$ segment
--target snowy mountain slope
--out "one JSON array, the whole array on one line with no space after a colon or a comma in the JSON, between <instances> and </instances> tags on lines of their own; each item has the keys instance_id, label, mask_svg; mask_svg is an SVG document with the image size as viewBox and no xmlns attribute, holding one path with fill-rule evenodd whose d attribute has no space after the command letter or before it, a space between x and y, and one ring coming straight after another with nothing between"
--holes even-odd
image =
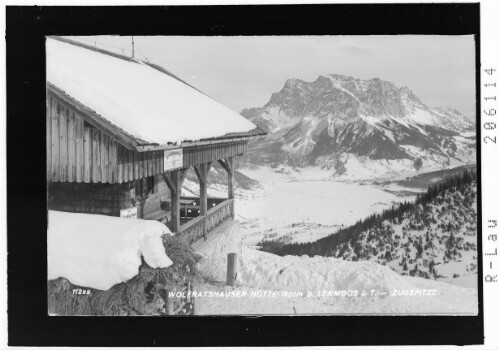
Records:
<instances>
[{"instance_id":1,"label":"snowy mountain slope","mask_svg":"<svg viewBox=\"0 0 499 350\"><path fill-rule=\"evenodd\" d=\"M419 195L415 203L402 203L380 214L373 214L351 226L343 228L328 236L321 238L316 241L299 244L295 243L288 243L281 239L262 241L259 245L263 250L284 256L290 254L298 256L302 254L328 256L354 261L364 260L386 265L399 274L421 277L463 284L463 276L467 285L476 287L477 275L477 197L476 174L470 170L446 179L430 187L427 192Z\"/></svg>"},{"instance_id":2,"label":"snowy mountain slope","mask_svg":"<svg viewBox=\"0 0 499 350\"><path fill-rule=\"evenodd\" d=\"M404 214L402 218L384 221L381 226L371 228L363 232L355 239L338 246L333 250L332 255L347 260L370 260L388 266L400 274L436 279L445 278L449 279L470 275L477 275L477 237L476 182L457 191L447 190L428 204L420 204L412 211Z\"/></svg>"},{"instance_id":3,"label":"snowy mountain slope","mask_svg":"<svg viewBox=\"0 0 499 350\"><path fill-rule=\"evenodd\" d=\"M321 75L316 81L308 82L297 79L289 79L280 91L272 95L268 103L260 108L244 109L241 114L262 128L270 132L266 138L253 143L247 156L254 162L277 164L287 163L293 165L315 165L334 170L336 175L350 175L357 171L355 163L369 169L378 163L395 161L386 168L397 172L414 169L431 170L475 162L475 140L472 133L474 125L468 118L452 108L432 108L427 106L407 87L398 88L392 83L378 79L364 80L333 74L326 77Z\"/></svg>"},{"instance_id":4,"label":"snowy mountain slope","mask_svg":"<svg viewBox=\"0 0 499 350\"><path fill-rule=\"evenodd\" d=\"M353 262L329 257L287 256L283 257L242 246L240 238L240 227L236 221L223 228L205 242L200 243L194 248L207 257L199 266L207 281L196 288L200 292L208 291L221 293L240 292L239 297L202 297L198 298L197 309L200 314L307 314L348 313L440 314L451 313L475 314L477 310L477 291L421 278L398 275L387 267L373 262ZM238 254L239 269L236 288L224 286L226 266L226 255L232 251ZM409 293L413 291L432 290L435 295L398 295L393 293Z\"/></svg>"}]
</instances>

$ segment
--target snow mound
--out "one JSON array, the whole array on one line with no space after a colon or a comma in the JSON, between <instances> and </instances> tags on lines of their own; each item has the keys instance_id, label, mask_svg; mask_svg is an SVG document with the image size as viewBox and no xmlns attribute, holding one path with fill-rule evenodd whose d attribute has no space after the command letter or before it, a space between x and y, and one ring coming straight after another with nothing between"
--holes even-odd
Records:
<instances>
[{"instance_id":1,"label":"snow mound","mask_svg":"<svg viewBox=\"0 0 499 350\"><path fill-rule=\"evenodd\" d=\"M48 220L47 245L48 261L48 280L64 277L76 285L102 290L106 290L118 283L125 282L138 274L142 256L149 266L153 268L165 268L171 266L172 262L165 252L161 237L165 234L172 234L165 225L155 221L135 219L128 219L92 214L78 214L54 211L49 211Z\"/></svg>"},{"instance_id":2,"label":"snow mound","mask_svg":"<svg viewBox=\"0 0 499 350\"><path fill-rule=\"evenodd\" d=\"M287 256L283 257L249 248L244 248L245 265L241 272L240 278L242 283L260 288L269 289L301 291L318 291L327 289L344 290L369 290L373 289L386 291L391 287L403 285L402 277L381 265L364 262L353 263L338 259L321 257L317 256L312 258L305 256Z\"/></svg>"},{"instance_id":3,"label":"snow mound","mask_svg":"<svg viewBox=\"0 0 499 350\"><path fill-rule=\"evenodd\" d=\"M386 266L368 261L347 261L330 257L286 256L282 257L240 245L240 225L236 222L222 228L208 241L195 248L208 258L203 262L201 272L210 282L225 282L226 258L228 253L237 251L239 267L236 289L247 293L245 298L201 298L200 303L200 314L292 314L296 312L300 314L460 314L471 315L477 313L477 291L427 279L399 275ZM284 293L302 293L303 297L291 298L282 297L268 298L251 298L251 293L256 291L276 291ZM235 289L219 283L208 283L203 286L203 290L230 291ZM326 295L331 291L359 292L346 297Z\"/></svg>"}]
</instances>

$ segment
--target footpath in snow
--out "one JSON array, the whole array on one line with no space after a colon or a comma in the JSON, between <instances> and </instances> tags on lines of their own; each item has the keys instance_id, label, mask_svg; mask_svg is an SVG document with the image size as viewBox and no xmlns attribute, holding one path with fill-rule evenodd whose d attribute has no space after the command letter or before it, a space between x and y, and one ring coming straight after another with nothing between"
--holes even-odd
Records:
<instances>
[{"instance_id":1,"label":"footpath in snow","mask_svg":"<svg viewBox=\"0 0 499 350\"><path fill-rule=\"evenodd\" d=\"M194 248L207 257L199 266L206 280L204 284L197 286L199 292L213 292L208 296L197 297L197 314L281 314L285 315L304 314L477 314L477 290L465 288L425 279L398 275L387 267L371 262L351 262L333 258L299 256L289 256L281 257L241 245L241 226L235 221L225 225L210 237L207 242L199 242ZM231 251L238 254L239 271L237 277L238 285L234 287L225 286L226 270L226 257Z\"/></svg>"}]
</instances>

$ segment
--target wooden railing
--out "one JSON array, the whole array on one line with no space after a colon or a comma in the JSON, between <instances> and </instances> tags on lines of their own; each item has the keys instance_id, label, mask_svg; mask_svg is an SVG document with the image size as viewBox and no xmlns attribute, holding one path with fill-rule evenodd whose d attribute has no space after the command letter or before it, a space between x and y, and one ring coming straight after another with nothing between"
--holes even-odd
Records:
<instances>
[{"instance_id":1,"label":"wooden railing","mask_svg":"<svg viewBox=\"0 0 499 350\"><path fill-rule=\"evenodd\" d=\"M204 221L205 217L199 216L180 226L180 231L176 235L181 237L190 244L191 244L204 237L204 233L203 229L204 225Z\"/></svg>"},{"instance_id":2,"label":"wooden railing","mask_svg":"<svg viewBox=\"0 0 499 350\"><path fill-rule=\"evenodd\" d=\"M233 199L229 199L217 205L211 209L207 211L205 222L207 231L207 233L211 232L223 223L229 220L233 219Z\"/></svg>"},{"instance_id":3,"label":"wooden railing","mask_svg":"<svg viewBox=\"0 0 499 350\"><path fill-rule=\"evenodd\" d=\"M206 232L207 235L225 222L233 219L234 215L234 206L233 199L227 199L217 205L209 210L207 212L206 216L199 216L182 225L177 235L183 238L190 244L191 244L203 238Z\"/></svg>"}]
</instances>

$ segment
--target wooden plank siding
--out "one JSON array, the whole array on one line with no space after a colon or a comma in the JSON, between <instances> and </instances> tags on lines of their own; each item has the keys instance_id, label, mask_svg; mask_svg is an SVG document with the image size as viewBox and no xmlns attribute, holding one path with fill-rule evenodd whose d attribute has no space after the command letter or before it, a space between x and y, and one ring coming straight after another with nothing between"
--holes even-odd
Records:
<instances>
[{"instance_id":1,"label":"wooden plank siding","mask_svg":"<svg viewBox=\"0 0 499 350\"><path fill-rule=\"evenodd\" d=\"M49 99L47 99L46 102L46 116L47 114L46 123L46 132L47 136L46 149L46 166L47 174L46 172L47 180L48 181L50 181L52 177L51 172L52 174L52 146L51 142L52 136L51 138L52 130L52 118L49 116L51 115L50 108L51 108Z\"/></svg>"},{"instance_id":2,"label":"wooden plank siding","mask_svg":"<svg viewBox=\"0 0 499 350\"><path fill-rule=\"evenodd\" d=\"M92 151L92 157L91 170L92 168L91 178L93 183L97 183L100 182L100 130L93 128L91 128Z\"/></svg>"},{"instance_id":3,"label":"wooden plank siding","mask_svg":"<svg viewBox=\"0 0 499 350\"><path fill-rule=\"evenodd\" d=\"M141 152L128 149L113 137L87 122L85 116L55 95L48 93L47 98L46 132L47 142L47 182L104 183L123 183L161 174L164 167L164 151L160 150ZM240 141L217 143L183 147L183 168L187 168L242 154L247 150L247 140L238 140Z\"/></svg>"},{"instance_id":4,"label":"wooden plank siding","mask_svg":"<svg viewBox=\"0 0 499 350\"><path fill-rule=\"evenodd\" d=\"M68 120L67 125L67 134L68 150L67 155L68 159L67 172L67 179L72 179L76 177L76 141L75 136L76 132L75 117L74 112L70 111L71 110L66 110L66 116Z\"/></svg>"},{"instance_id":5,"label":"wooden plank siding","mask_svg":"<svg viewBox=\"0 0 499 350\"><path fill-rule=\"evenodd\" d=\"M52 128L52 131L50 135L50 142L48 139L46 143L50 143L52 148L51 157L52 155L51 166L52 170L51 171L52 177L51 175L51 180L57 182L59 181L59 172L60 174L59 164L59 116L56 112L56 102L51 99L50 106L50 116L47 116L52 120L51 124Z\"/></svg>"},{"instance_id":6,"label":"wooden plank siding","mask_svg":"<svg viewBox=\"0 0 499 350\"><path fill-rule=\"evenodd\" d=\"M75 152L75 182L83 182L84 178L84 154L85 156L84 149L84 139L85 131L84 124L83 120L75 115L75 147L76 145Z\"/></svg>"},{"instance_id":7,"label":"wooden plank siding","mask_svg":"<svg viewBox=\"0 0 499 350\"><path fill-rule=\"evenodd\" d=\"M68 160L67 155L68 151L67 128L67 124L68 120L66 110L59 105L56 105L56 113L58 114L59 126L59 174L60 182L67 182L67 172Z\"/></svg>"},{"instance_id":8,"label":"wooden plank siding","mask_svg":"<svg viewBox=\"0 0 499 350\"><path fill-rule=\"evenodd\" d=\"M117 144L115 141L114 143L112 139L109 139L109 145L108 143L109 151L109 155L108 176L108 182L113 184L117 182Z\"/></svg>"},{"instance_id":9,"label":"wooden plank siding","mask_svg":"<svg viewBox=\"0 0 499 350\"><path fill-rule=\"evenodd\" d=\"M190 167L217 161L216 160L244 154L247 149L247 141L245 140L227 143L218 143L200 146L192 146L183 148L183 160L184 168L188 168Z\"/></svg>"},{"instance_id":10,"label":"wooden plank siding","mask_svg":"<svg viewBox=\"0 0 499 350\"><path fill-rule=\"evenodd\" d=\"M92 154L92 140L91 136L92 134L90 126L84 124L84 182L86 183L90 183L91 181L91 174Z\"/></svg>"}]
</instances>

